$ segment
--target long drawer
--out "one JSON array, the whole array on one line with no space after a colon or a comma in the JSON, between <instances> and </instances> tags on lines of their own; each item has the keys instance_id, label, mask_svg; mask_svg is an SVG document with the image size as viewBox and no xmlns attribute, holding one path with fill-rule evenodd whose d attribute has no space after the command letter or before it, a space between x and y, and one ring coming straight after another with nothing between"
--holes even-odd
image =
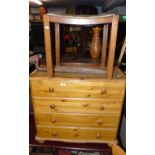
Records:
<instances>
[{"instance_id":1,"label":"long drawer","mask_svg":"<svg viewBox=\"0 0 155 155\"><path fill-rule=\"evenodd\" d=\"M113 116L109 115L102 115L92 114L94 115L86 114L82 114L58 113L51 114L43 113L36 113L35 116L35 120L37 125L41 125L56 126L66 126L85 127L105 128L116 128L118 127L119 117L118 115Z\"/></svg>"},{"instance_id":2,"label":"long drawer","mask_svg":"<svg viewBox=\"0 0 155 155\"><path fill-rule=\"evenodd\" d=\"M109 114L113 114L120 115L121 110L122 102L121 100L117 100L99 99L91 99L85 98L81 99L77 98L61 98L43 97L32 97L32 99L34 107L35 112L46 112L50 113L59 112L67 112L78 113L92 113Z\"/></svg>"},{"instance_id":3,"label":"long drawer","mask_svg":"<svg viewBox=\"0 0 155 155\"><path fill-rule=\"evenodd\" d=\"M121 81L105 81L107 82L99 81L94 82L96 81L90 82L92 81L74 80L57 80L49 79L46 79L42 80L30 80L31 92L32 96L36 96L55 97L69 97L88 98L96 98L115 99L120 99L123 97L124 93L124 91L125 83Z\"/></svg>"},{"instance_id":4,"label":"long drawer","mask_svg":"<svg viewBox=\"0 0 155 155\"><path fill-rule=\"evenodd\" d=\"M84 128L66 127L53 127L41 126L37 126L37 136L41 138L54 140L58 140L65 141L65 140L70 141L87 141L91 142L96 141L114 141L116 137L116 129L104 129L88 128Z\"/></svg>"}]
</instances>

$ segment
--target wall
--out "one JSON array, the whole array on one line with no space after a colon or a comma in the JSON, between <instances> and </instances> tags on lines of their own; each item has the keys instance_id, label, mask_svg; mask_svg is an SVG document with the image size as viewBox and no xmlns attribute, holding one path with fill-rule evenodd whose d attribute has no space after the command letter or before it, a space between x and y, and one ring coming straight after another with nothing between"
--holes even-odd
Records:
<instances>
[{"instance_id":1,"label":"wall","mask_svg":"<svg viewBox=\"0 0 155 155\"><path fill-rule=\"evenodd\" d=\"M115 13L121 15L126 15L126 7L116 7L112 9L107 11L109 13Z\"/></svg>"}]
</instances>

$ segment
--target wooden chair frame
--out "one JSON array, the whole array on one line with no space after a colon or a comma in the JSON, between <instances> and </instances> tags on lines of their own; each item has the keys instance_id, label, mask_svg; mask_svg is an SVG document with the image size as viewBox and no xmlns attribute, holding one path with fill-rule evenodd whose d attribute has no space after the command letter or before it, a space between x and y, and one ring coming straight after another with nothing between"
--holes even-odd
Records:
<instances>
[{"instance_id":1,"label":"wooden chair frame","mask_svg":"<svg viewBox=\"0 0 155 155\"><path fill-rule=\"evenodd\" d=\"M51 77L49 78L53 77L53 65L52 54L51 39L52 39L50 36L50 22L53 22L55 25L55 37L56 65L62 65L60 61L60 29L59 24L79 25L90 25L104 24L103 30L103 34L102 47L101 62L101 66L107 70L107 79L112 79L114 66L115 49L116 45L117 34L119 17L118 15L108 15L88 16L79 16L63 15L47 14L43 16L44 26L45 46L46 56L46 60L48 76ZM107 66L106 65L106 53L108 38L108 28L109 30L108 24L112 23L111 29L110 40L108 53L108 57ZM91 64L87 64L90 66L91 66ZM81 64L80 64L81 66L83 65Z\"/></svg>"}]
</instances>

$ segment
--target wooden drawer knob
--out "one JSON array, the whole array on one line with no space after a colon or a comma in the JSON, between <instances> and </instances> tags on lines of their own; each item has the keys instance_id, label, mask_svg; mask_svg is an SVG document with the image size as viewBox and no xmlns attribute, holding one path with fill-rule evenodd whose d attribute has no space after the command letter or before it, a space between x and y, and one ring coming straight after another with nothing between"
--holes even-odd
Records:
<instances>
[{"instance_id":1,"label":"wooden drawer knob","mask_svg":"<svg viewBox=\"0 0 155 155\"><path fill-rule=\"evenodd\" d=\"M51 107L49 108L54 109L55 108L55 104L53 104L49 106Z\"/></svg>"},{"instance_id":2,"label":"wooden drawer knob","mask_svg":"<svg viewBox=\"0 0 155 155\"><path fill-rule=\"evenodd\" d=\"M57 134L54 130L52 133L52 136L57 136Z\"/></svg>"},{"instance_id":3,"label":"wooden drawer knob","mask_svg":"<svg viewBox=\"0 0 155 155\"><path fill-rule=\"evenodd\" d=\"M85 107L89 106L88 105L88 103L81 104Z\"/></svg>"},{"instance_id":4,"label":"wooden drawer knob","mask_svg":"<svg viewBox=\"0 0 155 155\"><path fill-rule=\"evenodd\" d=\"M106 89L102 89L104 90L101 90L101 94L105 94L107 92Z\"/></svg>"},{"instance_id":5,"label":"wooden drawer knob","mask_svg":"<svg viewBox=\"0 0 155 155\"><path fill-rule=\"evenodd\" d=\"M76 133L75 132L74 137L78 137L79 135L80 134Z\"/></svg>"},{"instance_id":6,"label":"wooden drawer knob","mask_svg":"<svg viewBox=\"0 0 155 155\"><path fill-rule=\"evenodd\" d=\"M52 118L51 122L54 123L56 123L56 119L54 118Z\"/></svg>"},{"instance_id":7,"label":"wooden drawer knob","mask_svg":"<svg viewBox=\"0 0 155 155\"><path fill-rule=\"evenodd\" d=\"M49 92L52 93L54 92L54 89L53 88L49 88Z\"/></svg>"},{"instance_id":8,"label":"wooden drawer knob","mask_svg":"<svg viewBox=\"0 0 155 155\"><path fill-rule=\"evenodd\" d=\"M100 111L101 109L101 111L105 109L104 106L100 106L99 109Z\"/></svg>"},{"instance_id":9,"label":"wooden drawer knob","mask_svg":"<svg viewBox=\"0 0 155 155\"><path fill-rule=\"evenodd\" d=\"M98 132L96 135L96 138L100 139L101 137L101 136Z\"/></svg>"},{"instance_id":10,"label":"wooden drawer knob","mask_svg":"<svg viewBox=\"0 0 155 155\"><path fill-rule=\"evenodd\" d=\"M97 122L98 125L102 125L104 123L100 120L98 121Z\"/></svg>"}]
</instances>

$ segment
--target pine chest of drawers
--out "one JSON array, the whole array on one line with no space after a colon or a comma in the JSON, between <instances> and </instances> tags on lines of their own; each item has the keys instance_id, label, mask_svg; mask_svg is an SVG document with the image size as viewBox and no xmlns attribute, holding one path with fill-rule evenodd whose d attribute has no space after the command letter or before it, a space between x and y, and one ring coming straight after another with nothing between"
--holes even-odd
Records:
<instances>
[{"instance_id":1,"label":"pine chest of drawers","mask_svg":"<svg viewBox=\"0 0 155 155\"><path fill-rule=\"evenodd\" d=\"M47 140L51 140L71 142L95 142L99 143L108 142L106 143L116 142L117 133L119 124L122 106L125 90L125 79L117 79L109 80L101 78L69 78L55 77L50 79L45 76L32 75L30 78L30 84L32 101L34 109L36 127L37 131L36 140L42 142Z\"/></svg>"},{"instance_id":2,"label":"pine chest of drawers","mask_svg":"<svg viewBox=\"0 0 155 155\"><path fill-rule=\"evenodd\" d=\"M109 143L116 142L118 129L123 101L125 92L125 78L121 71L116 67L114 70L115 51L119 16L111 14L110 15L90 16L73 16L48 14L44 16L45 51L46 53L46 68L43 69L48 72L34 72L30 77L30 82L31 94L34 110L35 120L37 132L36 139L41 142L48 140L72 142L86 142ZM101 56L98 58L93 58L88 59L87 63L69 61L67 62L62 61L61 53L60 24L83 25L99 25L102 30L102 43ZM50 22L54 23L55 27L55 47L51 41L54 37L50 31ZM93 50L95 51L98 45L96 42ZM100 58L100 64L95 61ZM37 67L38 71L41 68Z\"/></svg>"}]
</instances>

